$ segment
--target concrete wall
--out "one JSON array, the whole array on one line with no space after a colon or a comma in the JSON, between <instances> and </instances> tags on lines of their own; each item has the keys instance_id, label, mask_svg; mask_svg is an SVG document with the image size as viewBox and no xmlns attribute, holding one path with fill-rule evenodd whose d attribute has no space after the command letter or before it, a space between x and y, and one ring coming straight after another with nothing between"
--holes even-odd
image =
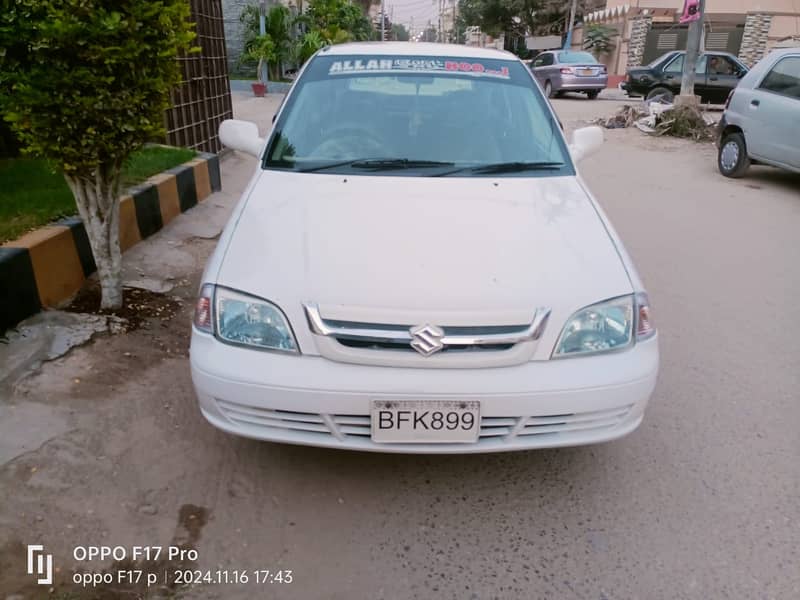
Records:
<instances>
[{"instance_id":1,"label":"concrete wall","mask_svg":"<svg viewBox=\"0 0 800 600\"><path fill-rule=\"evenodd\" d=\"M241 13L244 7L250 4L258 5L257 0L222 0L224 25L228 63L229 71L235 71L243 46L243 27L239 19Z\"/></svg>"}]
</instances>

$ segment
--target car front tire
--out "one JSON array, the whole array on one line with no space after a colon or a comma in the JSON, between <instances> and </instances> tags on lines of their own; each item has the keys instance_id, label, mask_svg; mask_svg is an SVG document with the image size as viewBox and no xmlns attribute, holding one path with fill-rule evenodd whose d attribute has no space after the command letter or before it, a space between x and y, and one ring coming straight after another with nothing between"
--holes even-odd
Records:
<instances>
[{"instance_id":1,"label":"car front tire","mask_svg":"<svg viewBox=\"0 0 800 600\"><path fill-rule=\"evenodd\" d=\"M674 93L667 88L663 87L656 87L649 91L646 97L646 101L660 100L667 103L672 103L674 99Z\"/></svg>"},{"instance_id":2,"label":"car front tire","mask_svg":"<svg viewBox=\"0 0 800 600\"><path fill-rule=\"evenodd\" d=\"M741 133L737 132L724 135L719 146L718 159L718 166L719 170L724 176L732 178L738 178L743 176L750 166L750 160L747 154L745 139Z\"/></svg>"}]
</instances>

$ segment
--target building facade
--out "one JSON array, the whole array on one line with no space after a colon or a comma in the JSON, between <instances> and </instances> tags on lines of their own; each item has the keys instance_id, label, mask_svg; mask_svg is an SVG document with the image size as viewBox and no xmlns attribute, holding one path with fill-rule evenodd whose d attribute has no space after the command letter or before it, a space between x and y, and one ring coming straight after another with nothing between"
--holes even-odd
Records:
<instances>
[{"instance_id":1,"label":"building facade","mask_svg":"<svg viewBox=\"0 0 800 600\"><path fill-rule=\"evenodd\" d=\"M625 74L627 68L644 64L671 50L685 48L688 27L678 23L684 0L607 0L606 8L586 14L582 27L598 23L616 31L614 51L600 58L608 67L612 80L619 81ZM800 2L796 0L706 0L705 35L705 48L709 50L721 50L733 53L749 66L755 64L773 47L790 43L795 39L800 45ZM583 37L581 28L573 40L573 46L581 46Z\"/></svg>"}]
</instances>

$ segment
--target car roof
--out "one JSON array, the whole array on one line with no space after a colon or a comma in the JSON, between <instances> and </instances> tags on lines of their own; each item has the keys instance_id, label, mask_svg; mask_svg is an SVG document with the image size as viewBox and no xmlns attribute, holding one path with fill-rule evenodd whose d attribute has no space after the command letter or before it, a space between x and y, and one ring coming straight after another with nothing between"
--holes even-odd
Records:
<instances>
[{"instance_id":1,"label":"car roof","mask_svg":"<svg viewBox=\"0 0 800 600\"><path fill-rule=\"evenodd\" d=\"M320 55L336 56L343 55L374 55L417 56L444 57L475 58L509 60L519 60L516 56L508 52L494 49L468 46L457 44L445 44L421 42L357 42L328 46L321 51Z\"/></svg>"},{"instance_id":2,"label":"car roof","mask_svg":"<svg viewBox=\"0 0 800 600\"><path fill-rule=\"evenodd\" d=\"M785 55L789 55L800 54L800 44L799 46L780 48L774 49L766 56L776 58L781 57Z\"/></svg>"},{"instance_id":3,"label":"car roof","mask_svg":"<svg viewBox=\"0 0 800 600\"><path fill-rule=\"evenodd\" d=\"M769 71L785 56L800 56L800 46L793 48L785 48L773 50L752 67L749 72L739 83L738 87L750 89L756 88L768 71Z\"/></svg>"}]
</instances>

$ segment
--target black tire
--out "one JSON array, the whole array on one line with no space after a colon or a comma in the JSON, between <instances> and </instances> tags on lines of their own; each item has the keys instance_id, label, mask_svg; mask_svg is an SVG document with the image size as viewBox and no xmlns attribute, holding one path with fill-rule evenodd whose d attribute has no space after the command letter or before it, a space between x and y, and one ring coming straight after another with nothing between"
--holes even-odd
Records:
<instances>
[{"instance_id":1,"label":"black tire","mask_svg":"<svg viewBox=\"0 0 800 600\"><path fill-rule=\"evenodd\" d=\"M544 92L547 98L554 98L555 96L551 82L547 80L544 85Z\"/></svg>"},{"instance_id":2,"label":"black tire","mask_svg":"<svg viewBox=\"0 0 800 600\"><path fill-rule=\"evenodd\" d=\"M738 178L743 176L749 168L751 162L747 154L746 144L744 136L738 132L724 134L719 145L718 160L718 166L719 170L724 176L732 178Z\"/></svg>"},{"instance_id":3,"label":"black tire","mask_svg":"<svg viewBox=\"0 0 800 600\"><path fill-rule=\"evenodd\" d=\"M592 100L596 99L599 95L600 94L600 90L592 90L587 92L587 95L588 99Z\"/></svg>"},{"instance_id":4,"label":"black tire","mask_svg":"<svg viewBox=\"0 0 800 600\"><path fill-rule=\"evenodd\" d=\"M655 87L649 91L645 99L648 101L656 100L658 98L668 103L672 103L674 99L674 93L667 88L663 87Z\"/></svg>"}]
</instances>

